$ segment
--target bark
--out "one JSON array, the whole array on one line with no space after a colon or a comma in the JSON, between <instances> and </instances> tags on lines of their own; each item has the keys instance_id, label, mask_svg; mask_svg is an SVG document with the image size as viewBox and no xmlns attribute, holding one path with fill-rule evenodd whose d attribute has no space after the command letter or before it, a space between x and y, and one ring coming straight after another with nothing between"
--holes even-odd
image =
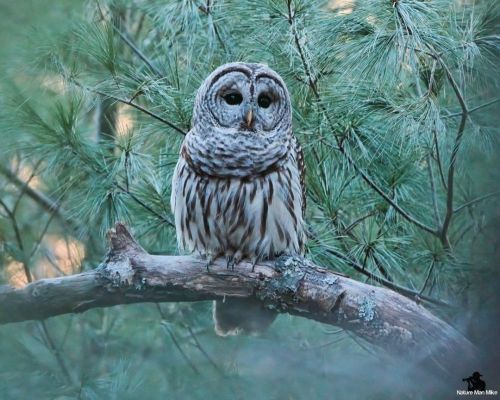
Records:
<instances>
[{"instance_id":1,"label":"bark","mask_svg":"<svg viewBox=\"0 0 500 400\"><path fill-rule=\"evenodd\" d=\"M133 238L124 225L118 224L108 234L110 249L104 261L94 270L71 276L39 280L19 289L8 286L0 286L0 323L4 323L43 319L62 314L82 312L92 308L142 302L160 302L212 300L232 297L245 298L256 297L270 309L311 319L343 328L373 344L383 347L389 352L417 361L430 360L441 366L474 363L475 347L455 329L415 302L390 290L365 284L317 266L306 259L295 257L282 257L273 261L256 265L253 271L251 263L241 262L232 270L226 268L226 260L219 259L206 271L205 261L189 256L161 256L148 254Z\"/></svg>"}]
</instances>

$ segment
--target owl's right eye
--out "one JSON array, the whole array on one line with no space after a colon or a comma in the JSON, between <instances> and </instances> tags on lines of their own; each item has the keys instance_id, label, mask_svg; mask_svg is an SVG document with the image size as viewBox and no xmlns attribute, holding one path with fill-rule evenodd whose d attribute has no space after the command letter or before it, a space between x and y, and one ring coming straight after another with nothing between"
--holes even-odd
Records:
<instances>
[{"instance_id":1,"label":"owl's right eye","mask_svg":"<svg viewBox=\"0 0 500 400\"><path fill-rule=\"evenodd\" d=\"M240 93L236 92L231 92L222 96L226 103L230 105L238 105L242 103L243 99L242 95Z\"/></svg>"}]
</instances>

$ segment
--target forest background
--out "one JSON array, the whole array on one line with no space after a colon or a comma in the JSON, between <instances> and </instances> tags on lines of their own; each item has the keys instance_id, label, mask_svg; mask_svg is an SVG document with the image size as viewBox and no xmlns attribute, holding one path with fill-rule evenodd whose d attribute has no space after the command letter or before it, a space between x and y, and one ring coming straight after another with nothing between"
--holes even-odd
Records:
<instances>
[{"instance_id":1,"label":"forest background","mask_svg":"<svg viewBox=\"0 0 500 400\"><path fill-rule=\"evenodd\" d=\"M148 252L176 255L177 251L169 204L171 176L184 132L189 129L195 92L210 70L227 61L265 62L283 76L292 94L294 129L303 146L307 162L308 230L308 256L319 264L374 285L395 284L420 297L425 306L469 337L478 346L480 365L470 367L481 371L490 388L500 387L498 338L499 326L499 142L499 6L492 1L238 1L43 1L0 2L0 282L20 287L31 280L76 273L97 267L106 252L105 232L118 221L125 221ZM91 310L83 314L0 326L0 395L1 399L38 398L183 398L194 399L219 398L327 398L410 399L449 398L464 387L461 376L444 377L392 357L343 330L283 314L265 335L218 338L213 331L210 302L194 303L141 304ZM156 118L124 103L131 101L161 118Z\"/></svg>"}]
</instances>

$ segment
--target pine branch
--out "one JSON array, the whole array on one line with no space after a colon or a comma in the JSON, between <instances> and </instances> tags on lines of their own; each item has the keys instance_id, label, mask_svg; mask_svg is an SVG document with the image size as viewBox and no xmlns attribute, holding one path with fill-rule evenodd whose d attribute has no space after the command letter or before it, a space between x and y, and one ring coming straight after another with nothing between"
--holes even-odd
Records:
<instances>
[{"instance_id":1,"label":"pine branch","mask_svg":"<svg viewBox=\"0 0 500 400\"><path fill-rule=\"evenodd\" d=\"M54 212L57 217L69 225L73 222L66 216L64 211L61 209L59 204L51 199L43 193L36 190L32 188L23 181L16 175L7 168L0 163L0 173L5 176L8 180L29 197L38 204L41 208L50 213Z\"/></svg>"},{"instance_id":2,"label":"pine branch","mask_svg":"<svg viewBox=\"0 0 500 400\"><path fill-rule=\"evenodd\" d=\"M171 122L166 119L143 107L138 104L133 102L133 98L129 100L106 93L101 91L97 89L86 87L76 80L72 79L71 81L78 87L82 89L91 93L97 94L106 98L112 99L116 101L130 106L151 117L163 123L183 135L186 135L186 132Z\"/></svg>"},{"instance_id":3,"label":"pine branch","mask_svg":"<svg viewBox=\"0 0 500 400\"><path fill-rule=\"evenodd\" d=\"M378 186L370 176L359 167L352 157L345 149L342 142L338 136L334 135L336 140L338 149L355 171L371 189L377 193L388 203L405 219L419 228L434 235L438 235L438 230L427 225L412 216L401 207L386 193ZM304 49L302 48L296 26L295 17L291 4L293 0L287 0L288 12L287 20L291 28L293 38L303 66L307 79L308 84L323 114L327 120L332 131L335 131L334 124L331 120L328 110L324 107L321 97L317 88L317 80L313 78L309 64L306 59Z\"/></svg>"},{"instance_id":4,"label":"pine branch","mask_svg":"<svg viewBox=\"0 0 500 400\"><path fill-rule=\"evenodd\" d=\"M462 109L462 115L456 136L452 152L448 169L447 181L446 212L440 232L440 237L442 242L445 247L450 248L450 243L448 237L448 231L453 215L454 184L455 174L455 167L457 156L461 146L464 131L469 112L463 94L446 64L438 54L436 56L446 72L447 78L451 85Z\"/></svg>"},{"instance_id":5,"label":"pine branch","mask_svg":"<svg viewBox=\"0 0 500 400\"><path fill-rule=\"evenodd\" d=\"M132 51L135 54L145 63L147 67L159 77L162 77L162 73L153 63L134 43L128 36L128 35L120 30L113 21L107 21L104 13L98 1L97 6L102 20L105 21L111 25L113 30L118 34L120 38Z\"/></svg>"},{"instance_id":6,"label":"pine branch","mask_svg":"<svg viewBox=\"0 0 500 400\"><path fill-rule=\"evenodd\" d=\"M440 306L451 307L451 305L445 301L428 296L422 295L419 292L400 285L396 284L369 271L356 261L337 251L332 249L326 249L325 251L338 258L344 261L358 272L366 276L371 280L380 284L387 288L413 300L422 300Z\"/></svg>"},{"instance_id":7,"label":"pine branch","mask_svg":"<svg viewBox=\"0 0 500 400\"><path fill-rule=\"evenodd\" d=\"M36 243L31 252L28 259L25 246L21 236L14 209L10 210L4 202L0 198L0 204L4 209L12 223L15 234L17 245L23 255L23 259L21 262L28 284L33 282L33 276L30 269L29 263L31 258L43 237L47 229L44 229L39 239L38 243ZM74 382L64 361L56 347L52 338L47 328L44 320L39 322L42 329L42 335L45 339L50 349L53 353L60 368L69 384L73 384ZM51 218L50 218L46 226L48 228Z\"/></svg>"},{"instance_id":8,"label":"pine branch","mask_svg":"<svg viewBox=\"0 0 500 400\"><path fill-rule=\"evenodd\" d=\"M123 225L117 224L116 229L109 232L110 250L105 260L97 269L71 276L39 280L19 289L0 287L0 323L16 322L84 311L92 308L142 302L195 301L229 298L258 298L268 308L338 326L392 353L416 360L432 360L443 363L474 360L475 348L470 342L453 328L416 303L392 291L359 282L316 266L306 259L294 257L286 257L253 266L250 262L243 261L232 270L227 269L225 260L217 259L207 272L204 260L183 256L154 256L147 253L133 238Z\"/></svg>"},{"instance_id":9,"label":"pine branch","mask_svg":"<svg viewBox=\"0 0 500 400\"><path fill-rule=\"evenodd\" d=\"M212 26L217 39L220 45L224 52L227 52L227 48L220 34L219 30L217 26L213 21L212 8L211 1L207 0L207 2L206 6L202 5L199 5L198 8L201 12L212 19Z\"/></svg>"},{"instance_id":10,"label":"pine branch","mask_svg":"<svg viewBox=\"0 0 500 400\"><path fill-rule=\"evenodd\" d=\"M133 193L126 187L121 186L123 185L117 184L116 183L116 187L125 193L133 200L142 207L148 211L153 215L171 227L175 228L175 224L167 218L161 214L157 212L141 200Z\"/></svg>"}]
</instances>

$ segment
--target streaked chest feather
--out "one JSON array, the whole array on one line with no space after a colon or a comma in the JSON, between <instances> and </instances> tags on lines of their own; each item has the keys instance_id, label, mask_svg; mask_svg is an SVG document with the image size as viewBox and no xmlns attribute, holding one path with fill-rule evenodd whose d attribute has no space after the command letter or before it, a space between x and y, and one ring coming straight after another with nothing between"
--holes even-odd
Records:
<instances>
[{"instance_id":1,"label":"streaked chest feather","mask_svg":"<svg viewBox=\"0 0 500 400\"><path fill-rule=\"evenodd\" d=\"M178 162L174 175L171 202L172 210L174 214L179 247L185 251L214 256L232 256L238 252L240 256L256 260L270 258L280 254L302 254L304 241L304 224L302 214L302 191L299 172L294 161L287 162L279 170L247 180L239 178L219 178L196 174L182 158Z\"/></svg>"}]
</instances>

